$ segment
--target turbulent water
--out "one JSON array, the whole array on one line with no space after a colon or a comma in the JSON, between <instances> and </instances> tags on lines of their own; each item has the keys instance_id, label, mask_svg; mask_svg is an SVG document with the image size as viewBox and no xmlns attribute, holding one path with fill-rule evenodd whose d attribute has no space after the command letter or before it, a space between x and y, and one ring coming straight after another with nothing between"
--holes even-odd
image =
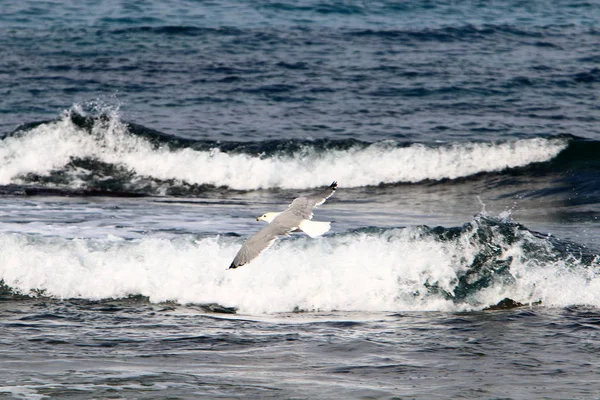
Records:
<instances>
[{"instance_id":1,"label":"turbulent water","mask_svg":"<svg viewBox=\"0 0 600 400\"><path fill-rule=\"evenodd\" d=\"M600 120L600 5L596 2L449 2L445 1L371 2L228 2L122 1L79 4L59 1L4 1L0 15L0 384L0 399L380 398L595 398L600 391L597 354L600 348ZM278 241L252 263L235 270L226 269L244 241L262 226L255 218L267 211L282 211L295 197L315 191L337 180L338 192L315 212L315 220L333 221L331 232L315 240L297 233Z\"/></svg>"}]
</instances>

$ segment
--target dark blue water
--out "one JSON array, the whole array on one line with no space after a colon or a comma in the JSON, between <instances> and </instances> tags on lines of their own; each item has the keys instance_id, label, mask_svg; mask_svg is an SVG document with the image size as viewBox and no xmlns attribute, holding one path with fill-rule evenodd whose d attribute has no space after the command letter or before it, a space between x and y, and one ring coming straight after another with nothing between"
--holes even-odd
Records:
<instances>
[{"instance_id":1,"label":"dark blue water","mask_svg":"<svg viewBox=\"0 0 600 400\"><path fill-rule=\"evenodd\" d=\"M597 363L600 278L600 4L596 1L489 1L267 2L135 1L8 1L0 3L0 395L11 399L298 398L595 398L600 390ZM284 209L294 198L335 181L340 184L337 193L315 212L315 219L333 222L331 232L314 240L300 234L279 241L255 261L234 271L225 271L242 243L261 227L255 216Z\"/></svg>"},{"instance_id":2,"label":"dark blue water","mask_svg":"<svg viewBox=\"0 0 600 400\"><path fill-rule=\"evenodd\" d=\"M395 138L418 140L524 137L545 134L570 134L591 138L598 136L598 105L599 55L598 8L594 2L472 2L417 1L398 6L384 2L361 4L356 2L322 3L317 1L260 3L249 2L217 4L190 2L89 2L75 6L62 2L5 2L0 22L2 58L0 62L2 130L10 131L19 124L53 117L73 104L99 100L111 104L122 104L123 116L147 127L186 137L231 140L260 140L278 138L348 138L372 140Z\"/></svg>"}]
</instances>

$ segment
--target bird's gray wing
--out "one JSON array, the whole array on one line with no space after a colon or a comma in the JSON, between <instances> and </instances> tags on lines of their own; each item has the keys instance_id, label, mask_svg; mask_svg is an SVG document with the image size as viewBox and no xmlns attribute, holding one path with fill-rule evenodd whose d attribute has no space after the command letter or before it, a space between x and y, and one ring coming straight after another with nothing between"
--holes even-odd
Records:
<instances>
[{"instance_id":1,"label":"bird's gray wing","mask_svg":"<svg viewBox=\"0 0 600 400\"><path fill-rule=\"evenodd\" d=\"M287 234L293 227L287 227L274 221L260 230L249 238L238 252L229 268L236 268L246 264L256 258L259 254L272 245L278 236Z\"/></svg>"},{"instance_id":2,"label":"bird's gray wing","mask_svg":"<svg viewBox=\"0 0 600 400\"><path fill-rule=\"evenodd\" d=\"M326 189L308 196L298 197L292 202L286 211L294 214L304 219L311 219L313 215L313 208L322 204L330 197L334 194L337 188L337 182L335 181L330 185Z\"/></svg>"}]
</instances>

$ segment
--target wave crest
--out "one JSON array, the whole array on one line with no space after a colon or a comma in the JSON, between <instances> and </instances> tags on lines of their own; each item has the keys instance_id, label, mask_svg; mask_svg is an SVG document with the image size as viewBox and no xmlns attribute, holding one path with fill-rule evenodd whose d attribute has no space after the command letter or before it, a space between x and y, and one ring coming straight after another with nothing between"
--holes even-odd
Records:
<instances>
[{"instance_id":1,"label":"wave crest","mask_svg":"<svg viewBox=\"0 0 600 400\"><path fill-rule=\"evenodd\" d=\"M215 303L247 313L289 312L299 310L379 311L430 310L453 311L487 307L508 296L522 303L540 302L549 306L584 304L600 306L600 257L582 246L558 241L528 230L520 225L494 218L480 216L463 226L454 228L424 227L385 229L373 228L325 237L315 240L299 237L281 241L254 262L235 271L226 269L243 240L229 237L208 237L195 241L191 236L176 239L146 238L141 240L41 238L16 234L0 234L0 243L4 261L0 267L0 279L16 293L26 294L32 291L61 298L103 299L142 295L154 302L173 301L181 303L210 304Z\"/></svg>"},{"instance_id":2,"label":"wave crest","mask_svg":"<svg viewBox=\"0 0 600 400\"><path fill-rule=\"evenodd\" d=\"M147 194L168 194L186 186L200 186L225 187L236 190L252 190L272 188L303 189L325 185L334 180L341 181L346 188L386 184L462 178L482 173L500 171L552 160L568 146L569 138L537 138L503 142L471 142L431 145L415 143L410 144L388 141L375 143L318 141L312 142L233 144L184 140L121 121L115 113L92 117L83 117L75 107L56 121L41 124L8 136L0 143L0 184L40 184L47 187L58 187L140 192Z\"/></svg>"}]
</instances>

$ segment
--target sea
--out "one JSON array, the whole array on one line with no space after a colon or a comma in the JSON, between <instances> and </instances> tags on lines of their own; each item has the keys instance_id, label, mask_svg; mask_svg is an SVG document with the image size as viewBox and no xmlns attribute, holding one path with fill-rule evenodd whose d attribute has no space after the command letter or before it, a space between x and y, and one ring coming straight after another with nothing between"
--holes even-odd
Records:
<instances>
[{"instance_id":1,"label":"sea","mask_svg":"<svg viewBox=\"0 0 600 400\"><path fill-rule=\"evenodd\" d=\"M0 9L0 399L600 399L600 2L596 0L405 0L276 0L272 1L128 0L1 0ZM297 232L281 239L252 262L237 269L227 269L243 242L265 225L255 219L267 211L283 211L294 198L320 191L335 180L337 193L315 210L314 221L332 221L330 232L314 239Z\"/></svg>"}]
</instances>

